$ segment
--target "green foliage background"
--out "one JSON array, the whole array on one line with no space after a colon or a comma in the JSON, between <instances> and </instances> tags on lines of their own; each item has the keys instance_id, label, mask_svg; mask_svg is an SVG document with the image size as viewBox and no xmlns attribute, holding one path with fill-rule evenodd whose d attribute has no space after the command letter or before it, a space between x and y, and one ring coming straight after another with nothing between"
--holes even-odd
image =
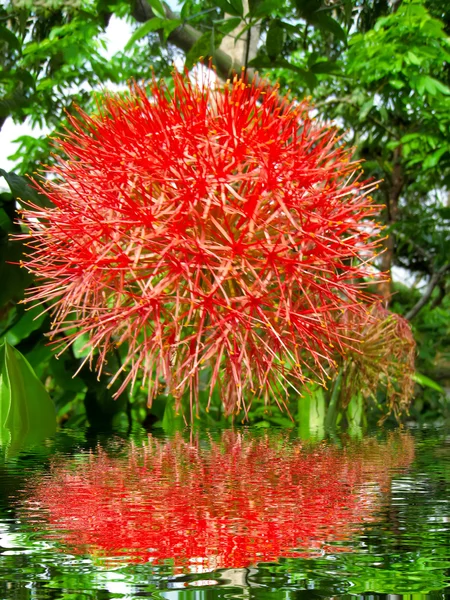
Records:
<instances>
[{"instance_id":1,"label":"green foliage background","mask_svg":"<svg viewBox=\"0 0 450 600\"><path fill-rule=\"evenodd\" d=\"M54 134L65 130L68 115L80 108L87 111L95 110L95 97L111 87L124 89L131 79L147 82L152 76L169 77L174 60L190 68L199 58L212 56L220 76L230 75L231 59L219 47L227 35L238 41L256 34L259 38L256 56L245 55L242 66L257 70L299 98L310 95L320 118L336 122L364 162L365 175L381 180L376 199L386 206L384 217L388 235L380 267L388 272L394 265L407 269L415 283L409 287L399 284L383 291L392 309L410 319L418 344L416 399L409 418L441 420L450 414L445 388L450 386L450 234L450 7L439 0L251 0L248 5L239 0L184 0L176 9L158 0L81 0L74 2L12 0L0 6L0 128L7 119L49 129ZM73 379L84 353L82 342L57 359L44 334L49 328L49 317L36 308L26 312L19 302L32 279L18 264L24 248L8 236L19 230L15 217L21 200L47 201L29 187L27 177L34 177L37 170L52 162L51 136L26 136L17 139L14 174L1 170L0 219L0 317L0 336L23 353L55 402L60 423L106 425L157 422L169 430L182 424L163 395L148 413L145 392L138 389L115 403L106 387L107 376L99 380L85 367ZM293 420L309 423L319 433L333 396L309 388L302 399L293 398L290 408ZM132 23L134 33L123 50L106 59L104 33L113 17ZM255 403L249 418L261 427L293 425L287 415ZM337 417L356 427L382 415L384 399L382 393L369 411L342 412ZM217 398L209 413L199 414L202 422L227 425ZM112 368L120 355L111 357Z\"/></svg>"}]
</instances>

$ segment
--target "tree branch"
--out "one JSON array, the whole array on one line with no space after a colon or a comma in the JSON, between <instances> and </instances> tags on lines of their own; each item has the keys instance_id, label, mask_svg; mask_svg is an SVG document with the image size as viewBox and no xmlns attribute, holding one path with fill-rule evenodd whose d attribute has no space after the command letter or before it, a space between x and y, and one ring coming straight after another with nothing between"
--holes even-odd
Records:
<instances>
[{"instance_id":1,"label":"tree branch","mask_svg":"<svg viewBox=\"0 0 450 600\"><path fill-rule=\"evenodd\" d=\"M418 301L405 316L406 319L409 320L413 319L426 304L429 300L435 288L438 284L447 271L450 271L450 263L447 263L439 269L433 273L431 277L428 285L423 295Z\"/></svg>"},{"instance_id":2,"label":"tree branch","mask_svg":"<svg viewBox=\"0 0 450 600\"><path fill-rule=\"evenodd\" d=\"M181 50L186 54L190 50L202 35L202 33L187 23L183 23L168 35L168 41ZM235 72L239 72L246 66L233 61L232 57L220 49L216 49L213 54L212 58L218 74L221 78L226 80ZM147 0L136 0L132 12L133 17L139 22L145 22L151 19L155 16ZM164 4L166 19L176 19L178 16L170 8L167 4ZM246 78L249 83L260 78L250 68L246 73Z\"/></svg>"}]
</instances>

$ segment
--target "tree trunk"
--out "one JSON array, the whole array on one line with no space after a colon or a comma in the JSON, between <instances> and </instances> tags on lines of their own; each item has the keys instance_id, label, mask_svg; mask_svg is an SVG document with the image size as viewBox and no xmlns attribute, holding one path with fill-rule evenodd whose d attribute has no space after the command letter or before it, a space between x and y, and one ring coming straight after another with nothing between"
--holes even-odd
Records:
<instances>
[{"instance_id":1,"label":"tree trunk","mask_svg":"<svg viewBox=\"0 0 450 600\"><path fill-rule=\"evenodd\" d=\"M393 163L393 169L391 179L390 187L387 194L387 200L386 204L387 212L387 224L389 229L398 219L398 213L399 199L405 182L403 168L401 161L401 145L394 150ZM390 302L392 294L392 276L391 276L393 260L395 255L395 238L393 232L390 230L384 242L384 250L381 256L380 268L386 275L386 281L380 284L379 290L385 305L388 306Z\"/></svg>"},{"instance_id":2,"label":"tree trunk","mask_svg":"<svg viewBox=\"0 0 450 600\"><path fill-rule=\"evenodd\" d=\"M228 35L224 37L220 46L220 50L230 56L232 61L232 71L239 71L243 66L247 69L248 64L256 55L260 32L260 26L259 24L252 27L237 40L236 39L245 27L245 23L243 21L239 26ZM249 12L249 4L248 0L243 0L244 16Z\"/></svg>"},{"instance_id":3,"label":"tree trunk","mask_svg":"<svg viewBox=\"0 0 450 600\"><path fill-rule=\"evenodd\" d=\"M235 44L235 38L238 34L239 28L232 32L232 37L227 35L222 42L222 45L229 37L231 41L226 44L227 51L233 46L232 56L221 47L214 51L213 62L217 70L217 74L224 80L228 79L233 72L240 73L242 67L245 67L245 61L242 61L243 55L241 50L242 44L239 43ZM168 37L168 41L181 50L186 53L191 49L197 40L201 37L202 33L190 25L184 23L171 32ZM132 11L132 16L139 22L145 22L151 19L155 16L147 0L134 0ZM244 60L247 54L247 61L254 57L253 52L256 52L256 48L258 41L259 31L259 27L253 27L249 33L249 36L243 35L245 49L247 46L247 37L249 40L248 52L244 52ZM174 19L178 16L172 11L168 5L164 3L166 18L170 19ZM248 82L251 82L258 77L252 70L248 70L247 75ZM244 10L248 10L248 1L244 0Z\"/></svg>"}]
</instances>

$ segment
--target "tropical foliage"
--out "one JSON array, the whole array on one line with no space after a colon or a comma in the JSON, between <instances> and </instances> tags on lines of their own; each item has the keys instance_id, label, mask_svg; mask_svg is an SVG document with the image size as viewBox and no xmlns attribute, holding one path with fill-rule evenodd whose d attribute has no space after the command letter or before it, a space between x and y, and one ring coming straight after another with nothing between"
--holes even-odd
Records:
<instances>
[{"instance_id":1,"label":"tropical foliage","mask_svg":"<svg viewBox=\"0 0 450 600\"><path fill-rule=\"evenodd\" d=\"M147 82L153 77L169 77L173 62L190 67L202 57L211 57L218 74L224 78L244 66L251 81L255 70L300 98L311 95L318 117L337 123L363 163L365 175L380 182L373 199L385 207L386 240L379 267L389 273L393 267L405 267L414 283L408 288L385 283L381 291L383 301L411 322L418 345L416 392L425 391L412 409L413 414L438 417L448 409L441 390L449 380L449 305L448 294L450 246L448 192L450 181L450 149L448 139L450 106L449 43L450 14L440 1L424 0L347 0L337 3L322 0L262 1L221 0L213 3L185 0L177 13L158 0L139 2L93 0L61 4L40 2L32 5L15 1L0 8L1 79L0 88L0 125L8 118L60 133L80 107L90 113L96 110L94 97L112 86L123 89L131 78ZM98 378L83 366L75 379L71 378L89 351L81 335L70 351L57 360L43 333L50 329L50 318L37 307L26 312L19 302L33 279L18 264L23 252L23 241L9 237L9 233L20 233L16 210L21 201L31 201L41 210L48 208L48 198L29 186L24 176L33 176L40 164L54 164L48 136L20 138L14 158L15 173L2 172L5 183L0 199L1 255L0 273L8 285L0 291L0 325L3 337L25 355L55 401L59 420L109 423L128 418L177 422L163 396L155 398L152 417L146 417L146 392L137 387L132 395L113 401L107 374ZM290 413L301 421L311 406L327 414L329 423L341 418L360 424L366 418L360 393L350 400L342 391L348 385L340 374L328 393L312 387L302 389L302 403L293 394L287 402ZM109 57L102 37L109 23L118 18L132 24L134 32L123 50ZM256 402L249 416L263 426L290 423L287 415ZM370 396L376 419L385 412L389 383L381 370L380 384ZM221 405L214 391L209 413L200 413L205 420L223 421ZM114 351L108 359L111 372L119 369L124 357ZM199 396L205 406L209 393L199 381Z\"/></svg>"}]
</instances>

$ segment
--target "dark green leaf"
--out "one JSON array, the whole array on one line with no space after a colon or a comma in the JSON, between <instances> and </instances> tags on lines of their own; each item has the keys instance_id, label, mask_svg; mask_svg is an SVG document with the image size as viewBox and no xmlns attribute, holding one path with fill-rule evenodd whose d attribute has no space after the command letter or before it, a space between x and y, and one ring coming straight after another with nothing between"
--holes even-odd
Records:
<instances>
[{"instance_id":1,"label":"dark green leaf","mask_svg":"<svg viewBox=\"0 0 450 600\"><path fill-rule=\"evenodd\" d=\"M29 71L27 71L23 69L17 69L14 74L16 79L22 82L25 88L28 89L35 89L36 87L36 83L34 78Z\"/></svg>"},{"instance_id":2,"label":"dark green leaf","mask_svg":"<svg viewBox=\"0 0 450 600\"><path fill-rule=\"evenodd\" d=\"M0 40L6 42L9 47L17 50L21 50L21 43L19 39L15 36L13 32L8 29L3 25L0 25Z\"/></svg>"},{"instance_id":3,"label":"dark green leaf","mask_svg":"<svg viewBox=\"0 0 450 600\"><path fill-rule=\"evenodd\" d=\"M271 16L278 8L284 8L284 3L279 0L264 0L261 2L256 4L256 6L250 11L253 18L259 18Z\"/></svg>"},{"instance_id":4,"label":"dark green leaf","mask_svg":"<svg viewBox=\"0 0 450 600\"><path fill-rule=\"evenodd\" d=\"M239 17L232 17L234 18L226 19L222 22L219 24L218 28L223 35L226 35L230 33L240 25L242 21Z\"/></svg>"},{"instance_id":5,"label":"dark green leaf","mask_svg":"<svg viewBox=\"0 0 450 600\"><path fill-rule=\"evenodd\" d=\"M125 46L124 50L127 51L139 40L146 36L150 33L164 28L164 25L167 21L167 19L158 17L154 17L136 29Z\"/></svg>"},{"instance_id":6,"label":"dark green leaf","mask_svg":"<svg viewBox=\"0 0 450 600\"><path fill-rule=\"evenodd\" d=\"M212 56L214 50L213 41L213 32L206 32L197 40L193 46L186 55L185 66L187 69L191 69L193 66L200 58L207 59Z\"/></svg>"},{"instance_id":7,"label":"dark green leaf","mask_svg":"<svg viewBox=\"0 0 450 600\"><path fill-rule=\"evenodd\" d=\"M0 282L7 282L7 285L0 285L0 307L4 307L8 302L16 302L23 298L24 293L24 289L30 285L32 280L31 276L26 269L20 267L18 263L23 259L23 253L24 247L21 241L6 238L0 241Z\"/></svg>"},{"instance_id":8,"label":"dark green leaf","mask_svg":"<svg viewBox=\"0 0 450 600\"><path fill-rule=\"evenodd\" d=\"M244 10L242 0L216 0L216 4L224 13L229 14L235 16L244 17Z\"/></svg>"},{"instance_id":9,"label":"dark green leaf","mask_svg":"<svg viewBox=\"0 0 450 600\"><path fill-rule=\"evenodd\" d=\"M161 1L159 0L148 0L148 1L156 16L164 19L166 14L165 9Z\"/></svg>"},{"instance_id":10,"label":"dark green leaf","mask_svg":"<svg viewBox=\"0 0 450 600\"><path fill-rule=\"evenodd\" d=\"M257 56L250 61L249 60L248 66L249 66L256 69L261 69L270 68L273 66L272 63L267 55L259 54Z\"/></svg>"},{"instance_id":11,"label":"dark green leaf","mask_svg":"<svg viewBox=\"0 0 450 600\"><path fill-rule=\"evenodd\" d=\"M90 337L87 333L83 333L78 336L73 343L72 348L73 354L77 359L84 358L89 355L92 351L92 346L90 343Z\"/></svg>"},{"instance_id":12,"label":"dark green leaf","mask_svg":"<svg viewBox=\"0 0 450 600\"><path fill-rule=\"evenodd\" d=\"M364 121L374 105L374 99L373 97L371 98L365 102L363 104L360 109L358 117L360 122Z\"/></svg>"},{"instance_id":13,"label":"dark green leaf","mask_svg":"<svg viewBox=\"0 0 450 600\"><path fill-rule=\"evenodd\" d=\"M46 317L45 313L43 314L43 306L36 306L28 309L12 328L8 332L6 335L6 339L10 344L15 345L25 339L34 331L40 327Z\"/></svg>"},{"instance_id":14,"label":"dark green leaf","mask_svg":"<svg viewBox=\"0 0 450 600\"><path fill-rule=\"evenodd\" d=\"M44 387L23 355L4 340L0 346L0 444L9 446L9 451L16 451L26 446L35 444L53 434L56 428L56 422L55 409L53 403Z\"/></svg>"},{"instance_id":15,"label":"dark green leaf","mask_svg":"<svg viewBox=\"0 0 450 600\"><path fill-rule=\"evenodd\" d=\"M333 73L340 70L340 68L336 61L319 61L310 66L310 70L315 74L324 74Z\"/></svg>"},{"instance_id":16,"label":"dark green leaf","mask_svg":"<svg viewBox=\"0 0 450 600\"><path fill-rule=\"evenodd\" d=\"M323 12L318 12L311 16L310 21L313 25L317 25L321 29L327 32L331 33L338 39L343 42L346 42L347 38L347 34L338 22L327 14Z\"/></svg>"},{"instance_id":17,"label":"dark green leaf","mask_svg":"<svg viewBox=\"0 0 450 600\"><path fill-rule=\"evenodd\" d=\"M444 146L431 154L427 157L423 163L423 168L425 169L434 168L439 162L441 158L445 153L450 152L450 147Z\"/></svg>"},{"instance_id":18,"label":"dark green leaf","mask_svg":"<svg viewBox=\"0 0 450 600\"><path fill-rule=\"evenodd\" d=\"M301 67L294 65L285 59L279 57L273 64L273 66L284 68L291 70L301 76L305 81L308 87L312 90L317 84L317 79L313 73Z\"/></svg>"},{"instance_id":19,"label":"dark green leaf","mask_svg":"<svg viewBox=\"0 0 450 600\"><path fill-rule=\"evenodd\" d=\"M4 177L15 199L20 203L25 203L29 202L41 207L49 207L54 206L48 198L48 197L40 193L29 184L27 179L12 172L8 172L0 168L0 175Z\"/></svg>"},{"instance_id":20,"label":"dark green leaf","mask_svg":"<svg viewBox=\"0 0 450 600\"><path fill-rule=\"evenodd\" d=\"M12 231L13 227L13 224L11 220L6 212L3 208L0 208L0 227L1 233L2 235L7 233L8 232Z\"/></svg>"},{"instance_id":21,"label":"dark green leaf","mask_svg":"<svg viewBox=\"0 0 450 600\"><path fill-rule=\"evenodd\" d=\"M166 402L163 419L162 420L162 427L166 434L171 434L184 428L185 424L184 420L181 414L177 414L175 411L173 398L168 397Z\"/></svg>"},{"instance_id":22,"label":"dark green leaf","mask_svg":"<svg viewBox=\"0 0 450 600\"><path fill-rule=\"evenodd\" d=\"M272 61L276 59L282 52L284 44L284 32L279 23L277 19L271 22L268 30L266 40L266 48L267 54Z\"/></svg>"}]
</instances>

